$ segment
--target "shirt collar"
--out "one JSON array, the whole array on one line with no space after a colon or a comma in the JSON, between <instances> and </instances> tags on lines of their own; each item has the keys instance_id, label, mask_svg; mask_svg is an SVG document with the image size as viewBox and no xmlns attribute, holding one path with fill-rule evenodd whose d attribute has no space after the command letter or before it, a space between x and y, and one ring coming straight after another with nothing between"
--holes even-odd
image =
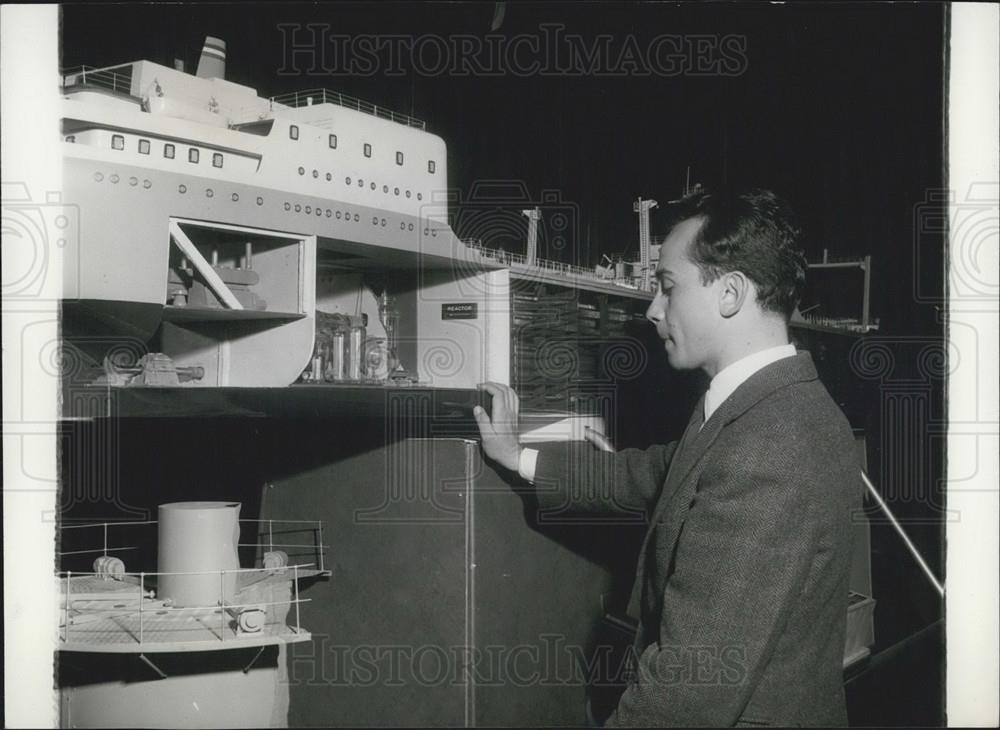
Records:
<instances>
[{"instance_id":1,"label":"shirt collar","mask_svg":"<svg viewBox=\"0 0 1000 730\"><path fill-rule=\"evenodd\" d=\"M720 405L743 383L755 373L766 366L778 360L796 355L796 350L794 344L788 344L762 350L747 356L729 365L714 376L706 393L704 403L704 417L706 422Z\"/></svg>"}]
</instances>

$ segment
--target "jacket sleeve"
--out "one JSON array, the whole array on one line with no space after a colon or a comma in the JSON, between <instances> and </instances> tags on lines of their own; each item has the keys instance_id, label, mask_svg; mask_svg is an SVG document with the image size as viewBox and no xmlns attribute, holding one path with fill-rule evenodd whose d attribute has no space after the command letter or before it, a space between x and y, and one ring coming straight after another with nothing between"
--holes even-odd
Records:
<instances>
[{"instance_id":1,"label":"jacket sleeve","mask_svg":"<svg viewBox=\"0 0 1000 730\"><path fill-rule=\"evenodd\" d=\"M535 494L541 508L553 512L563 511L599 515L635 516L652 508L662 489L676 444L654 445L645 450L627 449L617 452L604 452L593 447L589 442L576 442L541 443L535 471Z\"/></svg>"},{"instance_id":2,"label":"jacket sleeve","mask_svg":"<svg viewBox=\"0 0 1000 730\"><path fill-rule=\"evenodd\" d=\"M636 677L626 690L607 725L696 725L731 726L739 719L770 658L797 598L803 591L821 535L822 477L808 472L809 460L777 439L752 450L730 450L704 468L676 547L673 571L663 591L658 642L649 645L638 658Z\"/></svg>"}]
</instances>

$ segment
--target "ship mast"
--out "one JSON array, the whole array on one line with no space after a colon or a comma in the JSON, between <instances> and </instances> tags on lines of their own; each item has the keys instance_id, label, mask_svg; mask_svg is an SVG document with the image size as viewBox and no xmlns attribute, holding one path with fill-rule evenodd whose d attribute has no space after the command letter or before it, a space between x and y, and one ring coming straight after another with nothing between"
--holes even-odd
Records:
<instances>
[{"instance_id":1,"label":"ship mast","mask_svg":"<svg viewBox=\"0 0 1000 730\"><path fill-rule=\"evenodd\" d=\"M650 217L650 210L658 205L657 201L650 199L643 200L640 196L633 205L633 210L639 214L639 262L638 281L640 288L645 289L649 288L649 279L651 252Z\"/></svg>"}]
</instances>

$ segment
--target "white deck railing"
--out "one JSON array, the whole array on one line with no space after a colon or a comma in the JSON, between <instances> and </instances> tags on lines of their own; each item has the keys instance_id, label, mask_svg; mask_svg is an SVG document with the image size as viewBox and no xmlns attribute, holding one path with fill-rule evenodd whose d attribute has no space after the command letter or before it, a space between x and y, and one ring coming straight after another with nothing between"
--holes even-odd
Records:
<instances>
[{"instance_id":1,"label":"white deck railing","mask_svg":"<svg viewBox=\"0 0 1000 730\"><path fill-rule=\"evenodd\" d=\"M356 110L395 122L420 129L426 129L426 123L420 119L385 108L342 93L321 88L294 92L269 98L272 111L275 105L296 108L315 104L330 103Z\"/></svg>"}]
</instances>

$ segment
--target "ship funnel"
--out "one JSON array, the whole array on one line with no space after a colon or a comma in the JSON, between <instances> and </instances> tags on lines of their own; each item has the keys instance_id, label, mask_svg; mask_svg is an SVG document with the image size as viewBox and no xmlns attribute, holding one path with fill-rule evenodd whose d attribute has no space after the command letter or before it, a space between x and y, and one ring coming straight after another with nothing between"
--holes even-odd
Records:
<instances>
[{"instance_id":1,"label":"ship funnel","mask_svg":"<svg viewBox=\"0 0 1000 730\"><path fill-rule=\"evenodd\" d=\"M205 40L195 75L202 78L214 78L225 79L226 43L222 40L208 35Z\"/></svg>"}]
</instances>

